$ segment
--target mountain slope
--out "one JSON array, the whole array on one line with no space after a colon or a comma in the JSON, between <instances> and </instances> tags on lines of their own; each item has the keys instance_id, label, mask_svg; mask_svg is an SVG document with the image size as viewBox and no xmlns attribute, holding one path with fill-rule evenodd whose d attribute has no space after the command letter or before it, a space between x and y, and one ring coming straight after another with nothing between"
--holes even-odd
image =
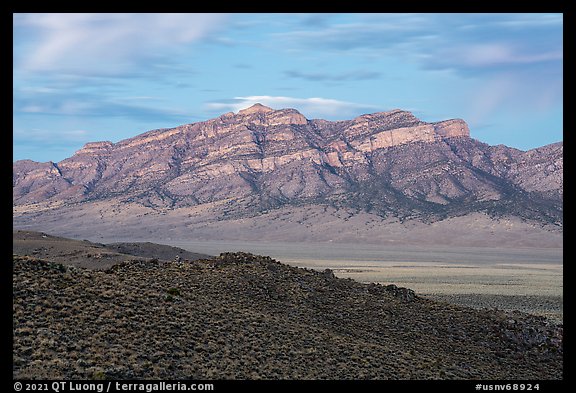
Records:
<instances>
[{"instance_id":1,"label":"mountain slope","mask_svg":"<svg viewBox=\"0 0 576 393\"><path fill-rule=\"evenodd\" d=\"M221 219L251 217L271 209L310 205L352 210L390 219L430 222L481 212L493 218L515 217L544 225L562 226L563 168L563 146L561 142L525 152L504 146L490 146L470 138L468 127L463 120L456 119L433 123L422 122L407 111L396 110L365 115L346 121L309 120L294 109L273 110L258 104L237 113L227 113L215 119L168 129L154 130L117 143L105 142L88 143L73 156L58 163L36 163L28 160L15 162L13 170L13 194L16 222L23 225L31 224L24 212L36 218L48 211L65 207L77 210L89 204L109 202L120 209L133 205L161 212L184 208L221 206L216 215Z\"/></svg>"}]
</instances>

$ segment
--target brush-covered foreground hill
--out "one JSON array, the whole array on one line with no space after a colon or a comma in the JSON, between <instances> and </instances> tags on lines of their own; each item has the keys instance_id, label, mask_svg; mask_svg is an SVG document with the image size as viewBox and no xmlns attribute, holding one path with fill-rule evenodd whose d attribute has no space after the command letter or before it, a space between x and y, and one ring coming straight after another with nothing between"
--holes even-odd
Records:
<instances>
[{"instance_id":1,"label":"brush-covered foreground hill","mask_svg":"<svg viewBox=\"0 0 576 393\"><path fill-rule=\"evenodd\" d=\"M143 257L148 259L173 260L177 258L183 260L193 260L209 258L209 255L191 252L180 248L147 242L114 243L108 244L96 243L86 240L82 241L55 236L40 232L15 230L13 234L13 255L28 256L61 264L92 269L106 269L118 263L131 259L135 256Z\"/></svg>"},{"instance_id":2,"label":"brush-covered foreground hill","mask_svg":"<svg viewBox=\"0 0 576 393\"><path fill-rule=\"evenodd\" d=\"M471 309L420 298L409 289L356 282L352 280L335 278L330 271L321 272L288 266L266 257L240 253L227 253L211 259L183 262L133 259L113 266L106 270L90 270L17 255L13 256L13 377L21 379L137 379L499 379L528 380L563 379L563 328L542 318L519 313Z\"/></svg>"},{"instance_id":3,"label":"brush-covered foreground hill","mask_svg":"<svg viewBox=\"0 0 576 393\"><path fill-rule=\"evenodd\" d=\"M563 142L524 151L500 145L491 146L470 137L468 125L459 119L428 123L403 110L373 113L342 121L310 120L294 109L275 110L261 105L255 105L237 113L228 113L214 119L167 129L153 130L123 141L88 143L71 157L59 162L40 163L26 160L13 163L14 224L15 228L48 231L75 238L125 237L128 232L131 239L180 238L242 239L247 232L260 239L298 241L300 235L314 241L335 240L323 231L313 231L316 226L327 225L338 236L364 242L387 240L371 238L375 232L384 232L392 225L392 232L414 226L425 231L434 223L456 228L476 241L486 235L485 244L494 245L502 236L489 237L492 228L511 224L504 235L516 246L521 246L526 232L536 232L533 239L554 237L539 246L559 245L563 222ZM315 218L306 225L307 210L314 212ZM422 240L433 244L439 241L426 235Z\"/></svg>"}]
</instances>

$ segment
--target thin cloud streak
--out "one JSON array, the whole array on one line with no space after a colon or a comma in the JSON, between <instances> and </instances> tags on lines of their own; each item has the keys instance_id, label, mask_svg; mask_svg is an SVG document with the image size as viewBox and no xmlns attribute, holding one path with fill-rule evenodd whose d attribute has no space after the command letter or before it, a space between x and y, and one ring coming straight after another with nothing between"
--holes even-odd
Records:
<instances>
[{"instance_id":1,"label":"thin cloud streak","mask_svg":"<svg viewBox=\"0 0 576 393\"><path fill-rule=\"evenodd\" d=\"M333 74L320 72L316 73L310 73L293 70L285 71L285 75L292 78L296 78L311 81L318 81L322 82L327 81L332 82L353 81L372 80L380 78L381 74L380 72L362 70Z\"/></svg>"},{"instance_id":2,"label":"thin cloud streak","mask_svg":"<svg viewBox=\"0 0 576 393\"><path fill-rule=\"evenodd\" d=\"M207 103L206 108L212 111L231 111L235 112L258 103L271 107L274 109L296 108L308 118L315 118L319 117L328 118L344 118L348 116L355 116L363 113L380 109L372 105L361 104L333 99L317 97L305 98L301 98L281 96L264 96L257 96L235 97L233 99Z\"/></svg>"},{"instance_id":3,"label":"thin cloud streak","mask_svg":"<svg viewBox=\"0 0 576 393\"><path fill-rule=\"evenodd\" d=\"M98 94L57 92L45 90L40 94L25 89L24 91L16 91L13 100L13 109L15 114L44 116L48 115L65 116L78 119L87 117L100 118L122 117L129 118L139 121L162 121L170 123L179 123L189 120L190 115L172 108L167 110L157 106L134 105L109 99ZM129 100L123 100L128 102L132 101L141 102L154 101L147 97L134 97Z\"/></svg>"},{"instance_id":4,"label":"thin cloud streak","mask_svg":"<svg viewBox=\"0 0 576 393\"><path fill-rule=\"evenodd\" d=\"M434 66L454 69L476 67L490 67L495 64L520 63L533 63L562 60L562 15L539 15L539 18L529 18L522 14L499 14L495 15L469 14L377 14L366 19L365 23L344 23L329 25L320 29L300 30L276 34L275 37L289 49L309 49L314 48L339 52L353 52L368 53L372 56L399 56L419 62L425 67Z\"/></svg>"}]
</instances>

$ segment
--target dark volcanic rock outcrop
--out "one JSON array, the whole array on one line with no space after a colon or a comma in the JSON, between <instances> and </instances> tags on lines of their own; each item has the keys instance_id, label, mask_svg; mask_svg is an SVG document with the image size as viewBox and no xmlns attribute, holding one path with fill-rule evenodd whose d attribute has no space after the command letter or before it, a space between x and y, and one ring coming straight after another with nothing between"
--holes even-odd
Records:
<instances>
[{"instance_id":1,"label":"dark volcanic rock outcrop","mask_svg":"<svg viewBox=\"0 0 576 393\"><path fill-rule=\"evenodd\" d=\"M460 379L523 380L562 379L563 359L563 328L542 318L519 313L471 309L420 298L404 288L360 283L321 272L288 266L267 257L228 253L213 259L185 262L160 262L156 260L134 260L116 265L105 271L65 266L17 255L13 262L13 377L19 379L347 379Z\"/></svg>"}]
</instances>

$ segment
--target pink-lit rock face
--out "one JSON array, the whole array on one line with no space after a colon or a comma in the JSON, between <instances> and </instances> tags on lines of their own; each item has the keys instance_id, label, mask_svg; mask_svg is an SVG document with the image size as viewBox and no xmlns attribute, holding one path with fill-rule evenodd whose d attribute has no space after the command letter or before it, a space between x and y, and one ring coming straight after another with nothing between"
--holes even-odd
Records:
<instances>
[{"instance_id":1,"label":"pink-lit rock face","mask_svg":"<svg viewBox=\"0 0 576 393\"><path fill-rule=\"evenodd\" d=\"M438 136L443 137L470 137L470 131L466 122L460 119L453 119L434 123L434 131Z\"/></svg>"},{"instance_id":2,"label":"pink-lit rock face","mask_svg":"<svg viewBox=\"0 0 576 393\"><path fill-rule=\"evenodd\" d=\"M422 121L409 112L398 109L364 115L345 121L309 120L295 109L274 110L259 103L235 113L230 112L213 119L168 129L156 129L119 142L90 142L72 156L58 163L38 163L28 160L15 162L13 168L13 197L15 206L43 202L69 204L121 198L127 202L168 209L243 199L253 211L290 203L326 203L377 212L383 215L416 216L449 212L452 206L459 212L477 208L475 203L502 203L501 211L519 215L540 209L525 208L539 199L550 220L561 220L563 173L562 142L526 152L502 146L489 146L471 138L468 126L461 118L429 123ZM519 189L532 194L525 202L519 202L526 194L518 195ZM485 205L498 212L500 207Z\"/></svg>"},{"instance_id":3,"label":"pink-lit rock face","mask_svg":"<svg viewBox=\"0 0 576 393\"><path fill-rule=\"evenodd\" d=\"M289 109L275 110L260 104L254 104L253 106L239 111L235 120L242 122L254 124L271 126L278 125L301 124L299 125L307 124L307 119L299 112L293 109Z\"/></svg>"},{"instance_id":4,"label":"pink-lit rock face","mask_svg":"<svg viewBox=\"0 0 576 393\"><path fill-rule=\"evenodd\" d=\"M76 154L87 154L102 153L107 152L112 148L113 144L112 142L108 141L103 141L101 142L90 142L85 144L82 149L77 152Z\"/></svg>"}]
</instances>

